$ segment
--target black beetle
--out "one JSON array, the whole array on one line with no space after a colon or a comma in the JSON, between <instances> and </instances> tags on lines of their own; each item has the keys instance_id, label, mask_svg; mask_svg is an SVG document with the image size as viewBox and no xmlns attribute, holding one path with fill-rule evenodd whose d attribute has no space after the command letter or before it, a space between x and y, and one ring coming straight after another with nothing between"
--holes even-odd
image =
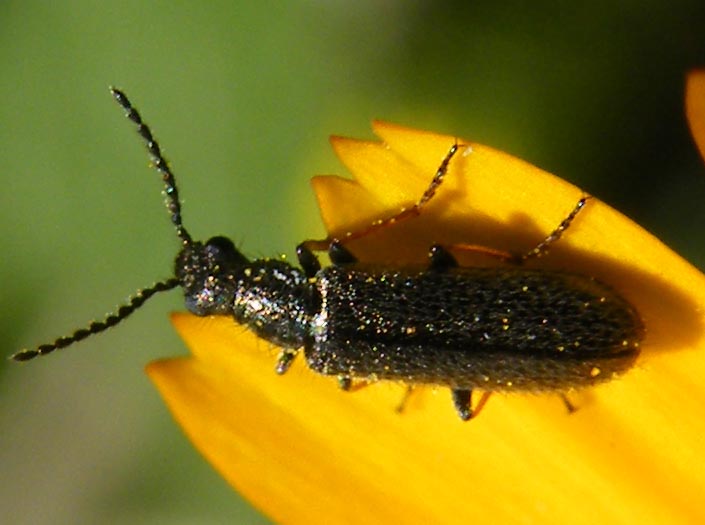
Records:
<instances>
[{"instance_id":1,"label":"black beetle","mask_svg":"<svg viewBox=\"0 0 705 525\"><path fill-rule=\"evenodd\" d=\"M162 174L169 212L183 246L175 261L175 276L139 292L113 314L52 343L16 353L11 358L21 362L65 347L120 323L155 293L181 286L187 309L197 315L229 315L281 349L275 371L284 374L301 348L309 368L321 374L337 376L342 387L350 388L353 379L403 381L409 385L424 384L450 387L455 408L463 421L472 418L471 395L474 388L487 392L506 390L563 392L607 380L633 366L645 331L637 311L611 288L589 276L521 267L524 260L542 255L561 236L589 199L583 196L565 220L532 250L521 256L470 246L431 246L427 267L362 264L343 244L401 220L416 216L440 187L451 160L462 146L452 143L424 194L414 206L342 238L305 241L296 248L300 267L275 259L248 260L227 237L213 237L205 243L193 240L182 223L179 197L174 177L151 132L123 92L112 87L111 92L145 141L154 166ZM507 265L493 268L459 267L453 251L467 249L506 259ZM332 264L322 269L314 251L328 250Z\"/></svg>"}]
</instances>

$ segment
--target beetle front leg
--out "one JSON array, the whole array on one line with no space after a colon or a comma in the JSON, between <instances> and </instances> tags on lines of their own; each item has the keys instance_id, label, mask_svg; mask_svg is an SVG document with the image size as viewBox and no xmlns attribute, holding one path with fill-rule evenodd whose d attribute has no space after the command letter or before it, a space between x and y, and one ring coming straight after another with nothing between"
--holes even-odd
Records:
<instances>
[{"instance_id":1,"label":"beetle front leg","mask_svg":"<svg viewBox=\"0 0 705 525\"><path fill-rule=\"evenodd\" d=\"M299 351L299 349L282 349L278 356L276 361L275 372L280 375L285 374L288 370Z\"/></svg>"}]
</instances>

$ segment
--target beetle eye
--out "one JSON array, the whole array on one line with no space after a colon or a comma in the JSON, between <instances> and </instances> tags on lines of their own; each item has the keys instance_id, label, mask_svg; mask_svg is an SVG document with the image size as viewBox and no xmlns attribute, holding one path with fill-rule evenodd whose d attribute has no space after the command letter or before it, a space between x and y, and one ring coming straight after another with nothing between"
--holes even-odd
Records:
<instances>
[{"instance_id":1,"label":"beetle eye","mask_svg":"<svg viewBox=\"0 0 705 525\"><path fill-rule=\"evenodd\" d=\"M213 253L218 253L222 254L226 256L229 254L235 253L237 251L233 243L229 238L222 236L217 236L209 239L206 243L207 247L213 250Z\"/></svg>"},{"instance_id":2,"label":"beetle eye","mask_svg":"<svg viewBox=\"0 0 705 525\"><path fill-rule=\"evenodd\" d=\"M237 249L229 238L222 236L217 236L209 239L205 244L207 252L217 260L221 262L227 261L232 263L241 264L246 264L248 261Z\"/></svg>"}]
</instances>

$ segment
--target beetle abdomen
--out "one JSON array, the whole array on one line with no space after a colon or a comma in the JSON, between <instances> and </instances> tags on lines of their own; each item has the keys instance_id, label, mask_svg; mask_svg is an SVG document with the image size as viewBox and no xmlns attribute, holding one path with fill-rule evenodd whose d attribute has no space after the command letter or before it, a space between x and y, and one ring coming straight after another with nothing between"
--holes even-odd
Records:
<instances>
[{"instance_id":1,"label":"beetle abdomen","mask_svg":"<svg viewBox=\"0 0 705 525\"><path fill-rule=\"evenodd\" d=\"M643 335L643 326L634 309L607 286L591 278L573 274L516 268L458 268L442 273L419 268L395 270L361 265L329 266L318 273L317 285L322 298L321 311L313 321L313 339L306 351L308 365L318 372L472 388L545 390L585 385L609 378L632 365Z\"/></svg>"}]
</instances>

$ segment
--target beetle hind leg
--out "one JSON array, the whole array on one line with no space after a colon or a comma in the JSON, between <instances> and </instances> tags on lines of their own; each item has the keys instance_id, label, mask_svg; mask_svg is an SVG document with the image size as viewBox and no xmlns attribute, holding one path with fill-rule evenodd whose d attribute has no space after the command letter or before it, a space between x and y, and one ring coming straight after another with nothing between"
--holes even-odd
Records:
<instances>
[{"instance_id":1,"label":"beetle hind leg","mask_svg":"<svg viewBox=\"0 0 705 525\"><path fill-rule=\"evenodd\" d=\"M403 396L395 408L395 413L402 414L405 410L407 406L408 402L414 391L414 387L411 385L407 385L404 392Z\"/></svg>"},{"instance_id":2,"label":"beetle hind leg","mask_svg":"<svg viewBox=\"0 0 705 525\"><path fill-rule=\"evenodd\" d=\"M341 390L348 392L356 392L371 385L375 383L376 381L368 379L356 379L353 383L353 380L351 376L344 374L338 374L337 379L338 385Z\"/></svg>"}]
</instances>

